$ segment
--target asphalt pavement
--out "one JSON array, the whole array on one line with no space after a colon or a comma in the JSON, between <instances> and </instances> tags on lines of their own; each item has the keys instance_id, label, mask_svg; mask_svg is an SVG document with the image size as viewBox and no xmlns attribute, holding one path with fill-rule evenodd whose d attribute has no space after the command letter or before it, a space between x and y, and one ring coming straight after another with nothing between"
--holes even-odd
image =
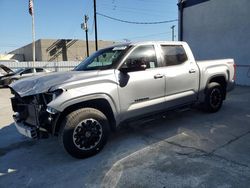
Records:
<instances>
[{"instance_id":1,"label":"asphalt pavement","mask_svg":"<svg viewBox=\"0 0 250 188\"><path fill-rule=\"evenodd\" d=\"M11 107L9 99L11 95L8 89L0 89L0 187L73 187L151 187L214 187L249 187L250 181L250 87L238 87L229 94L222 108L219 112L211 114L194 109L188 109L169 113L149 119L131 123L123 127L112 135L104 149L98 155L82 160L72 158L59 146L57 138L53 138L35 141L22 136L17 132L13 123Z\"/></svg>"}]
</instances>

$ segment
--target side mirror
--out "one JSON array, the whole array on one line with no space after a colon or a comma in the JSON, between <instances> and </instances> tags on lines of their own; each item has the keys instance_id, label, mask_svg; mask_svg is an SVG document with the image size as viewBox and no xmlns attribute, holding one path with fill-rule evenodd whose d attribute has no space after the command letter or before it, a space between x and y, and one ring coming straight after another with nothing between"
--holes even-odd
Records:
<instances>
[{"instance_id":1,"label":"side mirror","mask_svg":"<svg viewBox=\"0 0 250 188\"><path fill-rule=\"evenodd\" d=\"M137 71L142 71L146 69L147 68L146 64L143 63L137 60L133 60L135 61L128 61L124 63L120 69L121 72L124 73L132 72Z\"/></svg>"}]
</instances>

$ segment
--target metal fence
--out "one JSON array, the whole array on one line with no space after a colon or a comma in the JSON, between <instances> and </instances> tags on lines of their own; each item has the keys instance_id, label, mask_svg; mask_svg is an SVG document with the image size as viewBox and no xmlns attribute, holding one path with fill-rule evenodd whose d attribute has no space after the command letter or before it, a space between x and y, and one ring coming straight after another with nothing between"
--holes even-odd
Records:
<instances>
[{"instance_id":1,"label":"metal fence","mask_svg":"<svg viewBox=\"0 0 250 188\"><path fill-rule=\"evenodd\" d=\"M42 67L52 71L57 71L55 72L62 71L67 71L71 70L81 62L79 61L70 61L52 62L44 62L36 61L34 67ZM33 66L33 62L0 62L0 64L2 64L12 69L16 69L24 67L31 67Z\"/></svg>"}]
</instances>

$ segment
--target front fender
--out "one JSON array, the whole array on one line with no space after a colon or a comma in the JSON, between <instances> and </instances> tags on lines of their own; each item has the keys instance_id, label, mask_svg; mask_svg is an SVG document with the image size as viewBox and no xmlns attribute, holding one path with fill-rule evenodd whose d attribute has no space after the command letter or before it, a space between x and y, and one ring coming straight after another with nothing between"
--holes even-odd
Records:
<instances>
[{"instance_id":1,"label":"front fender","mask_svg":"<svg viewBox=\"0 0 250 188\"><path fill-rule=\"evenodd\" d=\"M98 93L94 94L86 95L83 96L71 97L67 99L66 100L64 95L60 97L65 99L65 100L61 100L64 101L59 104L58 100L51 101L47 106L51 107L55 109L60 112L62 112L67 108L74 105L86 102L93 100L99 99L103 99L107 101L108 101L113 112L115 118L117 117L118 111L118 107L116 101L110 95L103 93Z\"/></svg>"}]
</instances>

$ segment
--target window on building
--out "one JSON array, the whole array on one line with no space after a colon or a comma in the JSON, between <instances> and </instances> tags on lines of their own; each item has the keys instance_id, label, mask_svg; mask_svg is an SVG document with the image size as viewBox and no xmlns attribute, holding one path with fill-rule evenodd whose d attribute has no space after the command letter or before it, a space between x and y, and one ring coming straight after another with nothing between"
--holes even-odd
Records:
<instances>
[{"instance_id":1,"label":"window on building","mask_svg":"<svg viewBox=\"0 0 250 188\"><path fill-rule=\"evenodd\" d=\"M161 45L162 50L164 59L163 62L164 66L168 66L179 65L183 63L188 59L185 51L183 47L184 46L178 45Z\"/></svg>"}]
</instances>

